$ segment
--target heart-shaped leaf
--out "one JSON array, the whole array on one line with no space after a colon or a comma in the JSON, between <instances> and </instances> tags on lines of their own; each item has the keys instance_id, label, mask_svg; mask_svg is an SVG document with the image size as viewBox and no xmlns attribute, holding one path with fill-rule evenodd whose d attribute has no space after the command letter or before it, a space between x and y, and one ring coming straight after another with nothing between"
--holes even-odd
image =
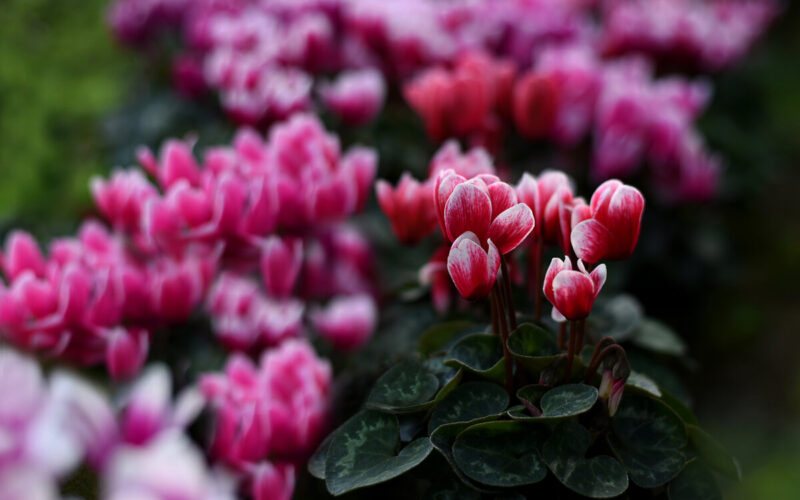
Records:
<instances>
[{"instance_id":1,"label":"heart-shaped leaf","mask_svg":"<svg viewBox=\"0 0 800 500\"><path fill-rule=\"evenodd\" d=\"M582 426L574 421L566 421L560 423L553 431L552 435L545 443L542 450L542 455L549 468L560 482L569 489L581 495L593 498L609 498L622 494L628 487L628 477L622 465L615 459L606 455L595 456L587 459L585 455L591 443L590 433Z\"/></svg>"},{"instance_id":2,"label":"heart-shaped leaf","mask_svg":"<svg viewBox=\"0 0 800 500\"><path fill-rule=\"evenodd\" d=\"M505 368L502 345L499 337L486 334L471 334L458 341L451 349L449 353L450 358L444 361L446 365L462 369L468 372L493 380L500 382L504 379L504 372Z\"/></svg>"},{"instance_id":3,"label":"heart-shaped leaf","mask_svg":"<svg viewBox=\"0 0 800 500\"><path fill-rule=\"evenodd\" d=\"M675 356L681 356L685 354L687 350L686 344L677 334L664 324L655 320L649 319L643 319L634 333L631 340L636 345L642 348L661 354L665 354Z\"/></svg>"},{"instance_id":4,"label":"heart-shaped leaf","mask_svg":"<svg viewBox=\"0 0 800 500\"><path fill-rule=\"evenodd\" d=\"M453 456L453 445L458 435L465 430L476 423L493 420L496 416L488 416L483 418L467 422L455 423L440 425L431 433L430 438L432 444L444 457L450 465L455 475L466 485L475 490L483 492L489 492L489 490L475 482L464 474L458 467Z\"/></svg>"},{"instance_id":5,"label":"heart-shaped leaf","mask_svg":"<svg viewBox=\"0 0 800 500\"><path fill-rule=\"evenodd\" d=\"M534 385L523 387L517 393L518 398L538 406L542 413L540 416L533 416L523 411L516 410L508 413L512 418L517 419L544 421L558 420L582 414L591 409L598 397L598 392L595 387L583 384L567 384L552 389L541 395L542 386Z\"/></svg>"},{"instance_id":6,"label":"heart-shaped leaf","mask_svg":"<svg viewBox=\"0 0 800 500\"><path fill-rule=\"evenodd\" d=\"M638 301L630 295L622 294L597 304L593 309L589 326L594 338L600 338L604 336L611 336L618 342L630 338L634 333L643 318L643 310Z\"/></svg>"},{"instance_id":7,"label":"heart-shaped leaf","mask_svg":"<svg viewBox=\"0 0 800 500\"><path fill-rule=\"evenodd\" d=\"M648 376L632 370L626 382L626 389L630 388L632 389L653 397L660 398L662 394L657 384Z\"/></svg>"},{"instance_id":8,"label":"heart-shaped leaf","mask_svg":"<svg viewBox=\"0 0 800 500\"><path fill-rule=\"evenodd\" d=\"M433 411L427 428L431 432L441 425L457 422L467 422L483 417L501 414L507 408L509 401L509 397L506 391L499 385L489 382L469 382L461 385L442 400Z\"/></svg>"},{"instance_id":9,"label":"heart-shaped leaf","mask_svg":"<svg viewBox=\"0 0 800 500\"><path fill-rule=\"evenodd\" d=\"M532 323L524 323L512 332L508 341L508 348L519 364L530 372L539 372L551 364L562 353L558 348L555 336L550 332Z\"/></svg>"},{"instance_id":10,"label":"heart-shaped leaf","mask_svg":"<svg viewBox=\"0 0 800 500\"><path fill-rule=\"evenodd\" d=\"M670 500L722 500L722 495L712 472L698 460L692 460L682 471L668 486L667 491Z\"/></svg>"},{"instance_id":11,"label":"heart-shaped leaf","mask_svg":"<svg viewBox=\"0 0 800 500\"><path fill-rule=\"evenodd\" d=\"M539 449L544 439L544 432L540 427L526 426L522 423L505 421L475 424L459 434L453 446L453 456L459 468L470 478L481 483L498 487L513 487L536 483L545 478L548 471L539 456Z\"/></svg>"},{"instance_id":12,"label":"heart-shaped leaf","mask_svg":"<svg viewBox=\"0 0 800 500\"><path fill-rule=\"evenodd\" d=\"M369 408L395 412L410 412L419 411L433 404L433 398L439 387L439 380L434 373L418 361L404 361L390 369L377 380L365 404Z\"/></svg>"},{"instance_id":13,"label":"heart-shaped leaf","mask_svg":"<svg viewBox=\"0 0 800 500\"><path fill-rule=\"evenodd\" d=\"M666 404L688 425L698 425L698 420L690 408L682 401L669 392L661 391L661 400Z\"/></svg>"},{"instance_id":14,"label":"heart-shaped leaf","mask_svg":"<svg viewBox=\"0 0 800 500\"><path fill-rule=\"evenodd\" d=\"M704 431L695 425L688 425L689 439L700 457L709 465L720 472L734 479L741 480L741 470L737 460L718 442L712 437Z\"/></svg>"},{"instance_id":15,"label":"heart-shaped leaf","mask_svg":"<svg viewBox=\"0 0 800 500\"><path fill-rule=\"evenodd\" d=\"M398 451L400 444L398 418L393 415L373 410L365 410L356 415L340 427L332 441L328 450L325 471L326 485L330 493L337 496L355 489L380 483L398 476L418 465L426 458L432 449L431 441L427 438L417 439Z\"/></svg>"},{"instance_id":16,"label":"heart-shaped leaf","mask_svg":"<svg viewBox=\"0 0 800 500\"><path fill-rule=\"evenodd\" d=\"M429 356L433 354L447 351L458 340L467 334L480 331L484 328L469 321L452 321L450 322L438 323L425 330L420 337L418 348L419 352L424 356Z\"/></svg>"},{"instance_id":17,"label":"heart-shaped leaf","mask_svg":"<svg viewBox=\"0 0 800 500\"><path fill-rule=\"evenodd\" d=\"M310 474L315 478L325 480L325 470L327 458L327 454L331 443L335 435L335 432L328 435L322 442L308 461L307 468Z\"/></svg>"},{"instance_id":18,"label":"heart-shaped leaf","mask_svg":"<svg viewBox=\"0 0 800 500\"><path fill-rule=\"evenodd\" d=\"M684 449L687 443L687 431L681 419L663 402L647 397L635 395L630 395L623 399L618 411L612 422L613 434L608 435L608 441L614 452L624 464L634 483L645 488L653 488L665 484L679 474L687 461Z\"/></svg>"}]
</instances>

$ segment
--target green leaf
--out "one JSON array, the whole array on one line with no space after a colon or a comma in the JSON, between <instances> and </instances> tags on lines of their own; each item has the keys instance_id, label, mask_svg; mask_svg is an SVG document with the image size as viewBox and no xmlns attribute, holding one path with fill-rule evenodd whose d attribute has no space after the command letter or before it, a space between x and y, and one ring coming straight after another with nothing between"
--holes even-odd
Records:
<instances>
[{"instance_id":1,"label":"green leaf","mask_svg":"<svg viewBox=\"0 0 800 500\"><path fill-rule=\"evenodd\" d=\"M443 361L446 365L462 369L468 372L500 382L504 379L504 366L503 351L500 338L494 335L482 334L471 334L457 342L450 351L450 359Z\"/></svg>"},{"instance_id":2,"label":"green leaf","mask_svg":"<svg viewBox=\"0 0 800 500\"><path fill-rule=\"evenodd\" d=\"M509 401L509 396L503 387L490 382L470 382L462 385L446 396L434 409L427 428L431 432L441 425L457 422L467 422L483 417L501 414L507 408Z\"/></svg>"},{"instance_id":3,"label":"green leaf","mask_svg":"<svg viewBox=\"0 0 800 500\"><path fill-rule=\"evenodd\" d=\"M433 448L428 438L417 439L398 451L400 444L398 418L393 415L372 410L365 410L356 415L339 428L328 449L325 472L325 478L328 491L336 496L355 489L380 483L399 476L422 462Z\"/></svg>"},{"instance_id":4,"label":"green leaf","mask_svg":"<svg viewBox=\"0 0 800 500\"><path fill-rule=\"evenodd\" d=\"M722 495L712 472L698 460L692 460L683 470L668 486L667 491L670 500L722 500Z\"/></svg>"},{"instance_id":5,"label":"green leaf","mask_svg":"<svg viewBox=\"0 0 800 500\"><path fill-rule=\"evenodd\" d=\"M328 451L335 434L335 431L326 437L318 447L317 449L308 461L307 468L310 474L315 478L323 480L325 479L325 470Z\"/></svg>"},{"instance_id":6,"label":"green leaf","mask_svg":"<svg viewBox=\"0 0 800 500\"><path fill-rule=\"evenodd\" d=\"M599 338L605 336L612 336L618 343L632 336L643 318L643 310L638 301L630 295L622 294L596 305L590 318L590 329L594 334L594 338Z\"/></svg>"},{"instance_id":7,"label":"green leaf","mask_svg":"<svg viewBox=\"0 0 800 500\"><path fill-rule=\"evenodd\" d=\"M409 412L418 411L432 404L432 400L439 387L439 380L434 373L417 361L404 361L389 370L377 380L365 404L369 408L395 412Z\"/></svg>"},{"instance_id":8,"label":"green leaf","mask_svg":"<svg viewBox=\"0 0 800 500\"><path fill-rule=\"evenodd\" d=\"M698 425L698 420L690 408L682 401L670 393L671 392L662 391L661 400L666 404L688 425Z\"/></svg>"},{"instance_id":9,"label":"green leaf","mask_svg":"<svg viewBox=\"0 0 800 500\"><path fill-rule=\"evenodd\" d=\"M647 397L635 395L628 395L623 400L617 413L612 422L613 433L608 436L609 445L626 467L634 483L645 488L653 488L665 484L679 474L687 460L684 449L687 443L687 430L681 419L663 402Z\"/></svg>"},{"instance_id":10,"label":"green leaf","mask_svg":"<svg viewBox=\"0 0 800 500\"><path fill-rule=\"evenodd\" d=\"M567 384L552 389L541 395L542 386L534 385L523 387L517 393L518 398L526 400L535 405L539 404L542 416L532 416L525 411L514 410L509 412L510 417L517 420L554 421L582 414L591 409L598 397L598 392L595 387L583 384Z\"/></svg>"},{"instance_id":11,"label":"green leaf","mask_svg":"<svg viewBox=\"0 0 800 500\"><path fill-rule=\"evenodd\" d=\"M660 398L662 394L657 384L648 376L632 370L626 382L626 388L631 388L653 397Z\"/></svg>"},{"instance_id":12,"label":"green leaf","mask_svg":"<svg viewBox=\"0 0 800 500\"><path fill-rule=\"evenodd\" d=\"M532 323L524 323L512 332L508 340L508 348L520 366L531 372L539 372L551 364L562 353L558 348L555 336L550 332Z\"/></svg>"},{"instance_id":13,"label":"green leaf","mask_svg":"<svg viewBox=\"0 0 800 500\"><path fill-rule=\"evenodd\" d=\"M675 356L681 356L685 354L687 350L686 344L677 334L664 324L655 320L649 319L643 319L631 339L634 344L640 347L657 353Z\"/></svg>"},{"instance_id":14,"label":"green leaf","mask_svg":"<svg viewBox=\"0 0 800 500\"><path fill-rule=\"evenodd\" d=\"M516 422L505 421L475 424L459 434L453 446L453 456L459 468L470 478L481 483L498 487L513 487L536 483L545 478L548 471L539 456L539 449L543 441L543 430Z\"/></svg>"},{"instance_id":15,"label":"green leaf","mask_svg":"<svg viewBox=\"0 0 800 500\"><path fill-rule=\"evenodd\" d=\"M587 460L585 456L591 442L590 434L584 427L574 421L566 421L559 424L554 430L550 438L546 441L542 450L542 455L549 468L560 482L569 489L581 495L593 498L608 498L620 495L628 489L628 477L622 465L615 459L606 455L595 456Z\"/></svg>"},{"instance_id":16,"label":"green leaf","mask_svg":"<svg viewBox=\"0 0 800 500\"><path fill-rule=\"evenodd\" d=\"M734 479L741 480L741 470L737 460L718 442L707 433L695 425L688 425L689 439L700 457L710 466L720 472Z\"/></svg>"},{"instance_id":17,"label":"green leaf","mask_svg":"<svg viewBox=\"0 0 800 500\"><path fill-rule=\"evenodd\" d=\"M432 444L444 457L450 465L455 475L466 485L475 490L483 492L489 492L485 488L479 485L466 476L458 467L455 461L452 450L454 442L459 434L476 423L491 420L497 417L493 416L489 416L465 423L456 423L440 425L431 433L430 438Z\"/></svg>"},{"instance_id":18,"label":"green leaf","mask_svg":"<svg viewBox=\"0 0 800 500\"><path fill-rule=\"evenodd\" d=\"M450 321L452 322L439 323L432 326L423 332L420 338L418 348L419 352L424 356L429 356L434 353L446 351L456 341L466 334L473 333L482 327L468 321Z\"/></svg>"}]
</instances>

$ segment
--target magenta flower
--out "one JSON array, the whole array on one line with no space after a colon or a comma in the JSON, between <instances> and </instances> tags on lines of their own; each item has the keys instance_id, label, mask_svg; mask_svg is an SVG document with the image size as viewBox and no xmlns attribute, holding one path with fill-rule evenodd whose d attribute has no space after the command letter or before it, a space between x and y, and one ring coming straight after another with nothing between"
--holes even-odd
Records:
<instances>
[{"instance_id":1,"label":"magenta flower","mask_svg":"<svg viewBox=\"0 0 800 500\"><path fill-rule=\"evenodd\" d=\"M582 261L578 260L578 270L573 270L569 257L565 257L563 261L554 257L545 275L543 289L545 295L559 314L553 316L574 320L584 319L588 316L597 297L606 279L606 266L601 264L590 273L586 270Z\"/></svg>"},{"instance_id":2,"label":"magenta flower","mask_svg":"<svg viewBox=\"0 0 800 500\"><path fill-rule=\"evenodd\" d=\"M595 190L590 203L591 217L574 226L571 236L571 242L577 256L586 262L593 263L607 259L613 260L629 258L633 252L639 237L642 216L644 208L644 198L638 190L615 180L608 180Z\"/></svg>"},{"instance_id":3,"label":"magenta flower","mask_svg":"<svg viewBox=\"0 0 800 500\"><path fill-rule=\"evenodd\" d=\"M414 179L409 173L405 171L395 189L385 180L378 180L376 184L376 193L381 209L389 220L394 234L401 243L411 245L415 244L430 234L436 228L436 215L435 208L432 202L433 184L431 180L421 183Z\"/></svg>"},{"instance_id":4,"label":"magenta flower","mask_svg":"<svg viewBox=\"0 0 800 500\"><path fill-rule=\"evenodd\" d=\"M461 295L468 299L477 299L487 296L495 282L500 268L500 253L491 239L487 241L488 251L484 249L479 239L474 233L467 231L457 238L450 250L447 260L447 269L456 287Z\"/></svg>"},{"instance_id":5,"label":"magenta flower","mask_svg":"<svg viewBox=\"0 0 800 500\"><path fill-rule=\"evenodd\" d=\"M369 295L361 294L352 296L335 297L323 308L319 308L313 311L310 316L312 324L319 334L338 349L345 350L352 350L363 346L370 338L377 324L378 311L374 300Z\"/></svg>"},{"instance_id":6,"label":"magenta flower","mask_svg":"<svg viewBox=\"0 0 800 500\"><path fill-rule=\"evenodd\" d=\"M377 70L371 69L342 72L333 83L325 84L321 86L319 91L325 104L331 111L345 122L354 125L361 125L370 121L380 112L386 93L386 87L383 77Z\"/></svg>"}]
</instances>

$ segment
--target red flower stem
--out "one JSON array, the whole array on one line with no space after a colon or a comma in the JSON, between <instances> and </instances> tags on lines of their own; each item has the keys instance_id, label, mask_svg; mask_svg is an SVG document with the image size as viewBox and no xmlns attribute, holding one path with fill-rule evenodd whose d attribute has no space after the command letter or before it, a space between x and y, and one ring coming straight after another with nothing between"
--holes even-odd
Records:
<instances>
[{"instance_id":1,"label":"red flower stem","mask_svg":"<svg viewBox=\"0 0 800 500\"><path fill-rule=\"evenodd\" d=\"M564 379L564 383L568 383L571 378L571 374L575 352L576 338L578 335L577 330L578 328L576 319L575 320L570 321L570 330L568 348L567 354L566 367Z\"/></svg>"},{"instance_id":2,"label":"red flower stem","mask_svg":"<svg viewBox=\"0 0 800 500\"><path fill-rule=\"evenodd\" d=\"M566 342L567 340L567 322L566 321L559 323L558 339L557 344L559 349L563 350L567 348Z\"/></svg>"},{"instance_id":3,"label":"red flower stem","mask_svg":"<svg viewBox=\"0 0 800 500\"><path fill-rule=\"evenodd\" d=\"M584 344L585 324L585 319L580 319L582 320L578 320L578 334L576 340L575 351L575 355L579 355L582 350Z\"/></svg>"},{"instance_id":4,"label":"red flower stem","mask_svg":"<svg viewBox=\"0 0 800 500\"><path fill-rule=\"evenodd\" d=\"M498 336L500 335L499 321L498 317L498 313L494 296L494 292L492 291L489 296L490 300L490 304L492 324L492 331L493 335Z\"/></svg>"},{"instance_id":5,"label":"red flower stem","mask_svg":"<svg viewBox=\"0 0 800 500\"><path fill-rule=\"evenodd\" d=\"M541 321L542 311L542 297L543 293L542 272L542 264L543 242L540 236L534 239L534 243L531 249L532 256L530 260L529 277L529 287L531 283L534 288L534 292L535 322Z\"/></svg>"},{"instance_id":6,"label":"red flower stem","mask_svg":"<svg viewBox=\"0 0 800 500\"><path fill-rule=\"evenodd\" d=\"M506 262L505 256L501 255L501 262L504 290L504 297L506 304L509 322L511 331L515 330L517 326L516 314L513 299L510 276L508 273L508 268Z\"/></svg>"},{"instance_id":7,"label":"red flower stem","mask_svg":"<svg viewBox=\"0 0 800 500\"><path fill-rule=\"evenodd\" d=\"M614 338L610 336L605 336L598 341L595 346L589 365L591 367L592 365L599 366L599 361L598 357L601 351L607 346L616 343Z\"/></svg>"},{"instance_id":8,"label":"red flower stem","mask_svg":"<svg viewBox=\"0 0 800 500\"><path fill-rule=\"evenodd\" d=\"M590 364L587 370L585 381L588 383L595 374L601 362L610 355L616 355L618 360L624 360L629 369L629 363L624 349L619 345L614 343L603 348L597 356Z\"/></svg>"},{"instance_id":9,"label":"red flower stem","mask_svg":"<svg viewBox=\"0 0 800 500\"><path fill-rule=\"evenodd\" d=\"M501 285L497 283L492 293L492 296L495 303L495 308L498 313L503 351L505 368L505 376L506 388L510 396L514 397L513 366L513 360L507 346L509 333L505 315L501 303Z\"/></svg>"}]
</instances>

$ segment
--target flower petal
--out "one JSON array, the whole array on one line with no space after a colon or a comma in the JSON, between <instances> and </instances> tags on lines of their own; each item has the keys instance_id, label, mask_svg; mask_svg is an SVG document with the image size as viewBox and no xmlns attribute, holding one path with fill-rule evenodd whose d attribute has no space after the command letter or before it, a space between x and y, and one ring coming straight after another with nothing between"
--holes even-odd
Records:
<instances>
[{"instance_id":1,"label":"flower petal","mask_svg":"<svg viewBox=\"0 0 800 500\"><path fill-rule=\"evenodd\" d=\"M496 182L488 185L488 190L492 205L492 218L493 220L500 214L518 203L517 195L513 187L506 183L502 182Z\"/></svg>"},{"instance_id":2,"label":"flower petal","mask_svg":"<svg viewBox=\"0 0 800 500\"><path fill-rule=\"evenodd\" d=\"M525 203L519 203L499 214L494 220L489 227L488 236L497 246L501 254L506 254L513 250L530 234L534 227L535 223L532 210Z\"/></svg>"},{"instance_id":3,"label":"flower petal","mask_svg":"<svg viewBox=\"0 0 800 500\"><path fill-rule=\"evenodd\" d=\"M452 241L465 232L471 231L481 240L485 238L491 219L491 202L487 193L476 184L468 182L456 185L445 206L444 219L448 237Z\"/></svg>"},{"instance_id":4,"label":"flower petal","mask_svg":"<svg viewBox=\"0 0 800 500\"><path fill-rule=\"evenodd\" d=\"M573 228L571 235L572 246L577 256L584 261L591 263L596 263L605 257L611 248L613 241L613 236L609 230L601 223L593 218L582 222Z\"/></svg>"},{"instance_id":5,"label":"flower petal","mask_svg":"<svg viewBox=\"0 0 800 500\"><path fill-rule=\"evenodd\" d=\"M555 276L552 284L554 297L555 301L554 306L567 318L573 320L587 317L592 307L595 297L593 280L586 275L578 271L562 271Z\"/></svg>"}]
</instances>

